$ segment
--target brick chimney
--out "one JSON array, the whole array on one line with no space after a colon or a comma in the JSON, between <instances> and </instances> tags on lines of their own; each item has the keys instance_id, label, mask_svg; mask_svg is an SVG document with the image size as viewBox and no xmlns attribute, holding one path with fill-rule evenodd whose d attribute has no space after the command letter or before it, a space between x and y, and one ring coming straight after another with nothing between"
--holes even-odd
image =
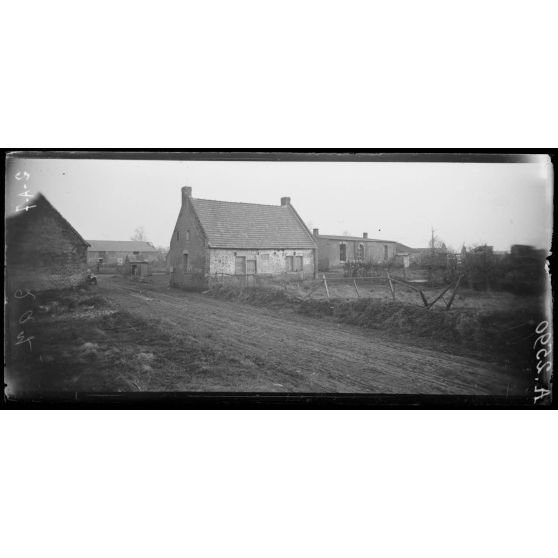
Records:
<instances>
[{"instance_id":1,"label":"brick chimney","mask_svg":"<svg viewBox=\"0 0 558 558\"><path fill-rule=\"evenodd\" d=\"M181 192L182 190L182 203L183 205L187 202L185 201L192 196L192 188L187 186L183 187L182 186Z\"/></svg>"},{"instance_id":2,"label":"brick chimney","mask_svg":"<svg viewBox=\"0 0 558 558\"><path fill-rule=\"evenodd\" d=\"M281 206L286 206L290 205L291 201L291 198L289 197L282 197L281 200Z\"/></svg>"},{"instance_id":3,"label":"brick chimney","mask_svg":"<svg viewBox=\"0 0 558 558\"><path fill-rule=\"evenodd\" d=\"M313 231L313 236L318 237L319 235L319 230L318 228L314 228Z\"/></svg>"},{"instance_id":4,"label":"brick chimney","mask_svg":"<svg viewBox=\"0 0 558 558\"><path fill-rule=\"evenodd\" d=\"M368 238L368 234L369 233L365 232L363 234L363 239L367 239Z\"/></svg>"}]
</instances>

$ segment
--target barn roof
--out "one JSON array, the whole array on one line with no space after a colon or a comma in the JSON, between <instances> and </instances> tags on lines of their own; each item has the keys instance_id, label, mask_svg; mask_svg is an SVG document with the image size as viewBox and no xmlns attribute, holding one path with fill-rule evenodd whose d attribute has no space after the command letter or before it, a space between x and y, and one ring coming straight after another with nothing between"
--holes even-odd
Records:
<instances>
[{"instance_id":1,"label":"barn roof","mask_svg":"<svg viewBox=\"0 0 558 558\"><path fill-rule=\"evenodd\" d=\"M395 243L396 242L391 240L368 238L352 236L333 235L321 234L321 232L317 238L322 238L334 240L345 241L356 241L364 243L369 242Z\"/></svg>"},{"instance_id":2,"label":"barn roof","mask_svg":"<svg viewBox=\"0 0 558 558\"><path fill-rule=\"evenodd\" d=\"M157 252L158 250L148 242L140 241L123 241L101 240L89 240L87 241L90 245L89 251L114 252L132 252L136 251L141 252Z\"/></svg>"},{"instance_id":3,"label":"barn roof","mask_svg":"<svg viewBox=\"0 0 558 558\"><path fill-rule=\"evenodd\" d=\"M65 230L79 243L88 246L88 241L84 240L82 236L78 232L49 201L44 194L39 192L29 203L29 207L33 206L33 205L56 216L63 228ZM24 226L28 223L32 223L35 213L32 208L30 211L23 211L11 215L6 218L6 224L12 230L19 225Z\"/></svg>"},{"instance_id":4,"label":"barn roof","mask_svg":"<svg viewBox=\"0 0 558 558\"><path fill-rule=\"evenodd\" d=\"M315 248L315 243L311 234L294 209L290 204L280 206L210 200L191 198L193 206L207 237L210 246L217 248L239 248L252 249L265 248L276 249L287 248L310 249Z\"/></svg>"}]
</instances>

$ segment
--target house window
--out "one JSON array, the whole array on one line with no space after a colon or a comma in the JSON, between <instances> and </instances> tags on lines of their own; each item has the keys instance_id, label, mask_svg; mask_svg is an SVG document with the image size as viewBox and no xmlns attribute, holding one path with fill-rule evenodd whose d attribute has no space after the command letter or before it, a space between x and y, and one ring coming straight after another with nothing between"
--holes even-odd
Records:
<instances>
[{"instance_id":1,"label":"house window","mask_svg":"<svg viewBox=\"0 0 558 558\"><path fill-rule=\"evenodd\" d=\"M183 254L183 266L184 272L186 272L188 271L189 255L187 254Z\"/></svg>"},{"instance_id":2,"label":"house window","mask_svg":"<svg viewBox=\"0 0 558 558\"><path fill-rule=\"evenodd\" d=\"M287 272L291 272L294 271L294 257L292 256L286 256L286 270Z\"/></svg>"},{"instance_id":3,"label":"house window","mask_svg":"<svg viewBox=\"0 0 558 558\"><path fill-rule=\"evenodd\" d=\"M189 241L190 239L190 232L188 229L186 232L186 241Z\"/></svg>"},{"instance_id":4,"label":"house window","mask_svg":"<svg viewBox=\"0 0 558 558\"><path fill-rule=\"evenodd\" d=\"M340 261L345 262L346 260L346 244L342 243L340 245L340 255L339 257Z\"/></svg>"},{"instance_id":5,"label":"house window","mask_svg":"<svg viewBox=\"0 0 558 558\"><path fill-rule=\"evenodd\" d=\"M386 260L387 262L389 255L388 250L388 246L386 245L384 245L384 260Z\"/></svg>"},{"instance_id":6,"label":"house window","mask_svg":"<svg viewBox=\"0 0 558 558\"><path fill-rule=\"evenodd\" d=\"M238 255L235 259L235 274L238 275L246 275L246 257L238 257Z\"/></svg>"},{"instance_id":7,"label":"house window","mask_svg":"<svg viewBox=\"0 0 558 558\"><path fill-rule=\"evenodd\" d=\"M362 244L359 244L357 254L357 259L362 260L364 260L364 244L360 243Z\"/></svg>"},{"instance_id":8,"label":"house window","mask_svg":"<svg viewBox=\"0 0 558 558\"><path fill-rule=\"evenodd\" d=\"M136 256L140 255L139 254L139 251L133 251L133 255Z\"/></svg>"}]
</instances>

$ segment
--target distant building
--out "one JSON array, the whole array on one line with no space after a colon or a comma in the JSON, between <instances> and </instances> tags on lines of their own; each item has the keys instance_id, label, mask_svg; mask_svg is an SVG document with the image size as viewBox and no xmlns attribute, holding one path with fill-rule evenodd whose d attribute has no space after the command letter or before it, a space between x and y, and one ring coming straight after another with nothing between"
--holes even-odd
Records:
<instances>
[{"instance_id":1,"label":"distant building","mask_svg":"<svg viewBox=\"0 0 558 558\"><path fill-rule=\"evenodd\" d=\"M193 198L191 187L183 187L182 192L182 204L170 243L169 261L171 286L197 288L208 286L211 277L252 277L259 275L296 279L314 278L316 274L316 245L310 232L291 204L288 197L282 198L279 206L209 200Z\"/></svg>"},{"instance_id":2,"label":"distant building","mask_svg":"<svg viewBox=\"0 0 558 558\"><path fill-rule=\"evenodd\" d=\"M88 266L97 268L96 265L113 267L116 266L123 266L127 257L143 260L152 263L160 260L163 256L153 245L148 242L142 241L136 241L88 240L89 246L87 256Z\"/></svg>"},{"instance_id":3,"label":"distant building","mask_svg":"<svg viewBox=\"0 0 558 558\"><path fill-rule=\"evenodd\" d=\"M327 235L320 234L318 229L314 229L313 234L315 240L318 246L319 262L319 270L328 270L343 267L345 263L357 261L365 263L386 263L390 262L395 258L397 242L386 240L372 239L368 238L368 234L364 232L362 237Z\"/></svg>"},{"instance_id":4,"label":"distant building","mask_svg":"<svg viewBox=\"0 0 558 558\"><path fill-rule=\"evenodd\" d=\"M396 252L397 256L405 254L408 255L409 263L415 265L420 265L422 262L424 257L431 254L431 248L413 248L403 244L397 242L396 247Z\"/></svg>"},{"instance_id":5,"label":"distant building","mask_svg":"<svg viewBox=\"0 0 558 558\"><path fill-rule=\"evenodd\" d=\"M87 268L87 252L88 244L72 226L51 204L44 195L38 194L31 204L35 207L27 211L22 211L6 219L6 275L9 291L22 290L38 291L74 287L85 283Z\"/></svg>"},{"instance_id":6,"label":"distant building","mask_svg":"<svg viewBox=\"0 0 558 558\"><path fill-rule=\"evenodd\" d=\"M131 258L127 256L124 263L123 273L124 275L133 279L140 279L152 275L151 268L151 264L147 261L133 257Z\"/></svg>"}]
</instances>

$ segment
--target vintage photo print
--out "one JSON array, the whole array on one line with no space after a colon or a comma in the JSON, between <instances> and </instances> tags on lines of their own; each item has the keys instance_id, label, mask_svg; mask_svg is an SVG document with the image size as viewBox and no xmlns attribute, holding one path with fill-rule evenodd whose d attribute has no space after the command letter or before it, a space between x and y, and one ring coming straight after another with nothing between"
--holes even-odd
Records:
<instances>
[{"instance_id":1,"label":"vintage photo print","mask_svg":"<svg viewBox=\"0 0 558 558\"><path fill-rule=\"evenodd\" d=\"M552 404L553 348L552 300L549 267L552 235L553 164L546 154L351 153L271 152L10 152L6 158L5 331L6 362L4 392L5 403L66 401L78 405L136 402L163 404L301 405L545 407Z\"/></svg>"}]
</instances>

